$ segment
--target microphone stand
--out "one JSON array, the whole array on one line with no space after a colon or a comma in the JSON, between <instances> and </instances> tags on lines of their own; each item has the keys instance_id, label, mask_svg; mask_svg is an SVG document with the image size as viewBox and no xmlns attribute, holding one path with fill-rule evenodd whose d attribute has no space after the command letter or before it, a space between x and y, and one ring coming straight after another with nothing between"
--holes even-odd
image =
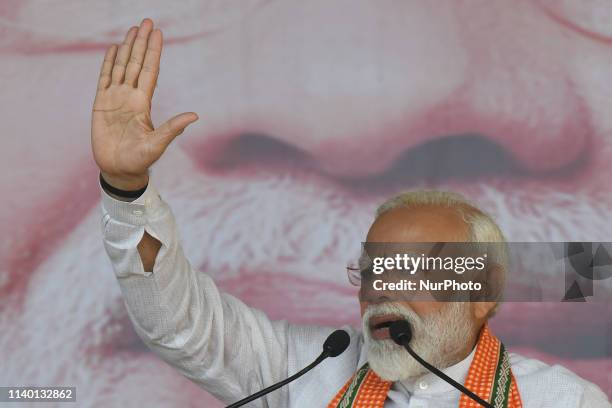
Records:
<instances>
[{"instance_id":1,"label":"microphone stand","mask_svg":"<svg viewBox=\"0 0 612 408\"><path fill-rule=\"evenodd\" d=\"M411 348L409 344L412 338L412 330L410 324L405 320L399 320L394 322L393 322L389 328L390 335L393 341L397 344L403 346L406 350L413 358L430 371L479 404L486 408L495 408L490 403L484 400L461 384L454 380L432 365L423 359Z\"/></svg>"},{"instance_id":2,"label":"microphone stand","mask_svg":"<svg viewBox=\"0 0 612 408\"><path fill-rule=\"evenodd\" d=\"M254 394L232 404L227 406L226 408L234 408L239 407L277 389L298 378L306 373L312 369L320 363L325 359L330 356L329 352L325 349L317 358L317 359L300 371L284 380L280 382L261 390Z\"/></svg>"},{"instance_id":3,"label":"microphone stand","mask_svg":"<svg viewBox=\"0 0 612 408\"><path fill-rule=\"evenodd\" d=\"M226 408L234 408L239 407L245 404L271 392L281 387L303 375L319 364L328 357L336 357L343 353L348 347L350 343L350 335L344 330L340 329L335 331L328 336L323 345L323 352L317 357L315 361L300 371L288 378L280 382L266 388L258 392L239 401L227 406Z\"/></svg>"},{"instance_id":4,"label":"microphone stand","mask_svg":"<svg viewBox=\"0 0 612 408\"><path fill-rule=\"evenodd\" d=\"M402 346L403 345L410 355L422 365L439 377L481 405L486 408L494 408L491 404L484 400L461 384L457 382L450 377L445 374L441 371L424 360L417 354L416 354L406 342L403 342Z\"/></svg>"}]
</instances>

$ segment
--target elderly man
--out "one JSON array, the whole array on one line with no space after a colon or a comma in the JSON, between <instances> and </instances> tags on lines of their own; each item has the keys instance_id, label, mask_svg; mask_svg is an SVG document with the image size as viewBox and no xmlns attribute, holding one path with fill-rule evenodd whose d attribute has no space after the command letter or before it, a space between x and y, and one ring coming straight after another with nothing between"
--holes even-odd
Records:
<instances>
[{"instance_id":1,"label":"elderly man","mask_svg":"<svg viewBox=\"0 0 612 408\"><path fill-rule=\"evenodd\" d=\"M103 190L103 224L105 248L112 262L136 331L148 346L163 359L223 401L231 402L285 378L303 368L319 354L321 344L332 329L312 326L297 326L269 320L264 314L219 291L210 277L193 269L182 252L173 215L149 181L148 169L163 153L172 140L198 117L192 113L180 114L155 129L150 118L150 103L156 83L162 44L162 33L145 23L139 30L131 29L123 46L108 49L101 71L92 122L92 144ZM462 303L366 301L362 298L361 307L363 327L361 332L348 328L351 338L350 347L339 357L327 362L313 373L255 402L253 406L286 407L423 407L474 406L472 401L427 371L389 338L388 322L398 319L408 320L414 328L413 349L449 376L498 406L511 407L609 407L605 396L598 388L559 366L550 367L538 361L507 353L487 325L487 320L496 306L496 302L466 302ZM487 242L504 240L500 230L488 216L458 195L438 192L412 192L395 197L381 206L367 236L367 242Z\"/></svg>"}]
</instances>

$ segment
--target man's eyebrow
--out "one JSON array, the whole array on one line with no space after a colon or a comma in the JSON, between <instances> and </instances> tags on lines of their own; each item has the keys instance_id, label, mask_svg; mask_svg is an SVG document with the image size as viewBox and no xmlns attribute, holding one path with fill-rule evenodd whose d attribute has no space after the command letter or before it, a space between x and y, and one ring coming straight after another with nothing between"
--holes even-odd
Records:
<instances>
[{"instance_id":1,"label":"man's eyebrow","mask_svg":"<svg viewBox=\"0 0 612 408\"><path fill-rule=\"evenodd\" d=\"M65 54L74 54L92 52L103 52L113 43L121 43L125 26L124 21L86 36L72 33L63 33L50 29L40 28L35 24L24 23L17 21L12 21L0 14L0 29L5 31L6 43L0 46L0 55L34 55ZM211 37L222 33L231 27L251 17L265 6L271 4L273 0L259 0L245 7L240 1L233 6L244 9L237 16L229 18L225 22L223 17L217 17L222 22L206 27L205 20L206 16L202 16L202 25L205 27L190 34L172 35L172 27L175 27L181 23L176 21L169 25L168 20L181 20L181 16L162 16L158 17L160 28L164 33L164 46L185 44L211 36ZM206 15L206 6L194 10ZM203 0L205 2L220 3L216 0ZM189 13L185 10L183 17ZM215 18L214 11L211 18ZM209 11L214 8L208 7Z\"/></svg>"},{"instance_id":2,"label":"man's eyebrow","mask_svg":"<svg viewBox=\"0 0 612 408\"><path fill-rule=\"evenodd\" d=\"M113 37L107 41L92 41L84 39L75 41L69 41L65 42L59 41L47 41L47 45L43 45L44 41L42 43L34 39L30 42L19 44L13 44L7 47L0 47L0 55L29 55L72 54L95 52L104 52L110 44L122 42ZM189 35L164 38L164 46L181 44L185 44L217 33L217 30L213 32L202 32Z\"/></svg>"}]
</instances>

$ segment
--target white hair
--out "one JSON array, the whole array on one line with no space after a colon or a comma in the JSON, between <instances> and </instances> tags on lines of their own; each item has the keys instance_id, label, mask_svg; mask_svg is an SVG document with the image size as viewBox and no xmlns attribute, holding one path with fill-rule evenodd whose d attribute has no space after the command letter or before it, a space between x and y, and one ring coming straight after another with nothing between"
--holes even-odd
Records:
<instances>
[{"instance_id":1,"label":"white hair","mask_svg":"<svg viewBox=\"0 0 612 408\"><path fill-rule=\"evenodd\" d=\"M502 243L490 246L488 253L488 259L501 267L503 271L501 278L502 288L505 284L505 278L509 264L508 250L505 238L501 230L493 218L462 195L454 192L427 190L405 192L389 199L380 205L376 211L375 220L389 211L400 208L435 207L454 209L468 225L469 231L468 242L483 243ZM495 314L501 301L501 290L499 295L496 299L496 305L489 315Z\"/></svg>"}]
</instances>

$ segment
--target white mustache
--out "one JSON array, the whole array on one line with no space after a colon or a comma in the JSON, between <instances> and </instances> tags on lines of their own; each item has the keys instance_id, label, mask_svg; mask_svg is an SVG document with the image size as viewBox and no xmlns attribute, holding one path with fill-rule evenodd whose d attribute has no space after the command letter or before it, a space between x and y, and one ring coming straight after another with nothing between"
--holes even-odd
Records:
<instances>
[{"instance_id":1,"label":"white mustache","mask_svg":"<svg viewBox=\"0 0 612 408\"><path fill-rule=\"evenodd\" d=\"M417 331L422 326L423 322L422 318L406 305L390 302L386 302L384 303L372 304L367 307L362 318L362 327L364 335L373 341L376 341L371 338L369 323L370 319L376 316L383 315L397 315L409 322L413 331Z\"/></svg>"}]
</instances>

